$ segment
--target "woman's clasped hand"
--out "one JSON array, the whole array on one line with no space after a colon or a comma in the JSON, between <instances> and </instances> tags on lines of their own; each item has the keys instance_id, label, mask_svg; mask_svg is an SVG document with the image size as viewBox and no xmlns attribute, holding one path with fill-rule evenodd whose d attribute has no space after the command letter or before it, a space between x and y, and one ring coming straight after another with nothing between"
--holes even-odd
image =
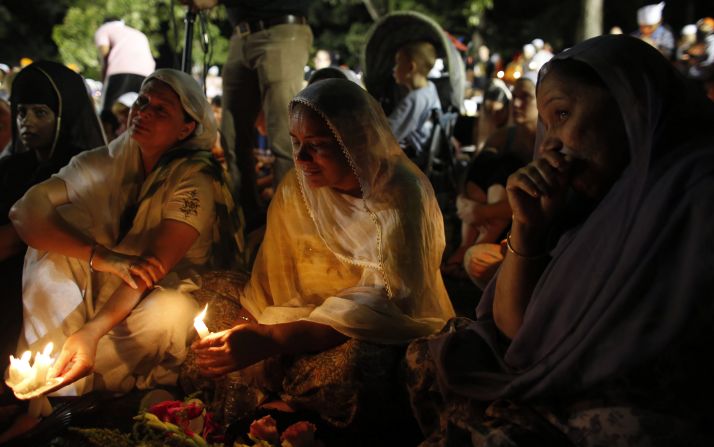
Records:
<instances>
[{"instance_id":1,"label":"woman's clasped hand","mask_svg":"<svg viewBox=\"0 0 714 447\"><path fill-rule=\"evenodd\" d=\"M137 276L149 289L156 283L167 274L166 269L157 257L148 255L142 256L129 255L111 250L101 245L97 244L93 249L93 253L91 265L92 269L96 271L111 273L117 276L134 289L138 287L133 276Z\"/></svg>"}]
</instances>

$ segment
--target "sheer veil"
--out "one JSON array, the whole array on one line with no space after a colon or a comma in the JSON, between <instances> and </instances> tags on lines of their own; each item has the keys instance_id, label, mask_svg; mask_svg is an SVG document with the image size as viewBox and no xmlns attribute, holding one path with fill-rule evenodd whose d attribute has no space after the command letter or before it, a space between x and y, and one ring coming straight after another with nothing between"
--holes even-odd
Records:
<instances>
[{"instance_id":1,"label":"sheer veil","mask_svg":"<svg viewBox=\"0 0 714 447\"><path fill-rule=\"evenodd\" d=\"M442 217L429 181L405 155L393 137L385 116L378 103L356 84L342 79L329 79L314 83L296 96L290 107L306 106L317 112L325 121L337 140L360 183L362 198L352 198L327 187L313 188L307 186L302 171L293 172L280 188L269 213L266 239L256 262L245 302L249 310L265 315L266 307L282 306L309 307L301 316L330 325L349 336L383 342L400 342L438 330L454 314L438 270L445 243ZM321 255L334 260L335 273L312 271L308 275L322 275L321 281L335 285L323 285L311 290L305 286L314 279L307 277L306 266ZM298 239L307 240L312 251L294 251L280 260L280 268L269 261L277 247L294 246ZM255 284L260 277L281 286L280 290ZM278 213L291 224L282 226L282 234L278 235L276 217ZM298 237L297 231L304 231L305 235Z\"/></svg>"}]
</instances>

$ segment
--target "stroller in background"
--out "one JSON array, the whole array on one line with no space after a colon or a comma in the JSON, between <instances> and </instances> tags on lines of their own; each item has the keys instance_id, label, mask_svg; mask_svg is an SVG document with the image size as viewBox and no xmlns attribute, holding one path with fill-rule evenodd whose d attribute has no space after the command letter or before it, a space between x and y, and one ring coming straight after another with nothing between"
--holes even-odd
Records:
<instances>
[{"instance_id":1,"label":"stroller in background","mask_svg":"<svg viewBox=\"0 0 714 447\"><path fill-rule=\"evenodd\" d=\"M390 113L401 98L407 94L406 90L396 84L392 75L397 50L406 43L416 41L427 41L434 45L437 52L437 57L443 60L444 66L440 77L428 77L437 87L443 110L436 110L432 115L433 130L429 142L428 159L420 163L423 170L431 181L443 209L447 204L441 201L455 196L458 188L460 173L463 169L456 161L451 140L455 123L463 107L465 76L465 69L460 55L439 24L429 17L419 13L406 11L400 11L387 14L370 29L362 56L363 80L365 87L381 104L386 114Z\"/></svg>"}]
</instances>

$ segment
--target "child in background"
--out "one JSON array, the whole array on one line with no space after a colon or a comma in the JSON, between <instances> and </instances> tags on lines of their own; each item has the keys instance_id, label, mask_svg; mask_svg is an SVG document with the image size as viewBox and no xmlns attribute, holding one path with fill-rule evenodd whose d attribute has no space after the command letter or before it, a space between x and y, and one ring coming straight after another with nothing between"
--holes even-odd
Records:
<instances>
[{"instance_id":1,"label":"child in background","mask_svg":"<svg viewBox=\"0 0 714 447\"><path fill-rule=\"evenodd\" d=\"M138 92L127 92L119 96L111 108L111 112L115 117L118 123L115 135L111 137L113 139L119 136L126 131L128 124L129 112L131 107L138 97Z\"/></svg>"},{"instance_id":2,"label":"child in background","mask_svg":"<svg viewBox=\"0 0 714 447\"><path fill-rule=\"evenodd\" d=\"M216 121L219 125L219 129L217 131L216 140L211 150L213 155L219 162L223 168L226 175L228 175L227 164L225 158L225 154L220 127L220 123L222 122L222 95L215 95L209 100L213 114Z\"/></svg>"},{"instance_id":3,"label":"child in background","mask_svg":"<svg viewBox=\"0 0 714 447\"><path fill-rule=\"evenodd\" d=\"M427 145L434 124L429 119L433 110L442 108L435 85L426 78L436 59L436 50L431 43L423 41L404 44L396 53L393 75L397 84L403 86L408 90L408 94L400 101L389 116L390 126L397 140L410 159L423 168L428 158L428 149Z\"/></svg>"}]
</instances>

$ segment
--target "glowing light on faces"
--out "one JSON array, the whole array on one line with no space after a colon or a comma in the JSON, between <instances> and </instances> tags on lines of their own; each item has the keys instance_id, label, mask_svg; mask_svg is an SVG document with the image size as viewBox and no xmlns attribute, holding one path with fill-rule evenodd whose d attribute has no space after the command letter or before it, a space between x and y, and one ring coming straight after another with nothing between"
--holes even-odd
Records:
<instances>
[{"instance_id":1,"label":"glowing light on faces","mask_svg":"<svg viewBox=\"0 0 714 447\"><path fill-rule=\"evenodd\" d=\"M362 196L358 180L351 168L346 157L334 136L320 115L306 106L296 105L291 112L290 121L290 131L296 162L296 169L303 174L307 184L310 188L329 187L343 193L357 197Z\"/></svg>"}]
</instances>

